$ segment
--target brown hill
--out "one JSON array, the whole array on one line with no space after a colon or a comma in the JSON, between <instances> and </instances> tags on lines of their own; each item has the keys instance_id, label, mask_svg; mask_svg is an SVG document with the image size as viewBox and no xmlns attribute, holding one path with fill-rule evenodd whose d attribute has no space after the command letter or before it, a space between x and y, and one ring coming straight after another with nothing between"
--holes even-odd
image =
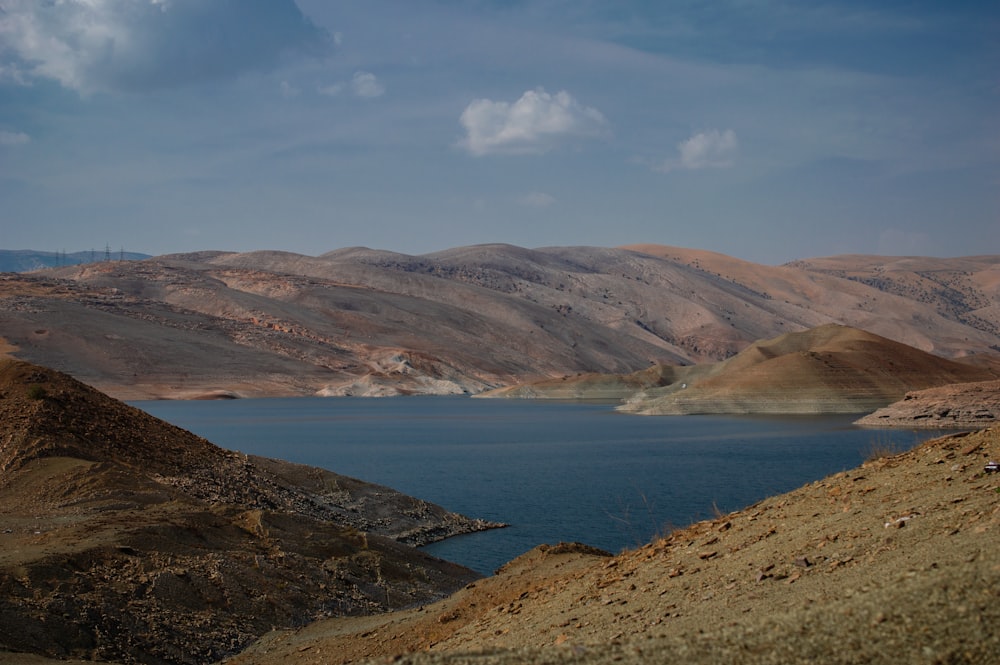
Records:
<instances>
[{"instance_id":1,"label":"brown hill","mask_svg":"<svg viewBox=\"0 0 1000 665\"><path fill-rule=\"evenodd\" d=\"M996 663L1000 647L1000 550L998 546L1000 474L984 472L987 461L1000 459L1000 430L993 429L972 434L936 439L904 454L874 457L859 468L842 472L736 512L680 529L641 548L610 557L579 546L542 546L438 604L375 617L321 621L299 630L273 632L231 661L240 665L268 665L287 662L334 664L363 661L432 664L576 663L582 665L684 663L971 663Z\"/></svg>"},{"instance_id":2,"label":"brown hill","mask_svg":"<svg viewBox=\"0 0 1000 665\"><path fill-rule=\"evenodd\" d=\"M878 410L858 420L857 424L865 426L922 428L977 429L1000 422L1000 381L987 381L983 382L957 384L909 392L901 400Z\"/></svg>"},{"instance_id":3,"label":"brown hill","mask_svg":"<svg viewBox=\"0 0 1000 665\"><path fill-rule=\"evenodd\" d=\"M995 279L997 256L950 259L908 259L911 272L951 280L937 291L901 288L902 278L868 279L865 270L897 274L890 259L848 256L830 260L862 272L845 272L814 261L779 267L762 266L707 252L657 246L627 248L559 247L530 250L506 245L482 245L416 256L359 248L344 249L314 257L278 252L207 252L159 257L139 262L110 262L0 278L0 335L16 357L66 371L117 396L133 398L244 395L471 393L524 381L584 373L627 374L658 364L677 366L725 360L756 341L835 322L870 331L943 357L980 359L1000 347L1000 283Z\"/></svg>"},{"instance_id":4,"label":"brown hill","mask_svg":"<svg viewBox=\"0 0 1000 665\"><path fill-rule=\"evenodd\" d=\"M222 450L205 440L112 399L64 375L22 362L3 360L0 369L0 650L145 663L205 663L237 651L271 627L301 625L321 616L369 613L431 601L478 577L472 571L429 557L409 545L494 526L451 513L432 504L323 470Z\"/></svg>"},{"instance_id":5,"label":"brown hill","mask_svg":"<svg viewBox=\"0 0 1000 665\"><path fill-rule=\"evenodd\" d=\"M860 413L887 405L911 390L960 382L996 378L995 368L951 361L866 332L831 323L806 331L786 334L770 340L756 342L732 358L721 362L682 367L656 367L623 376L583 375L531 382L483 393L483 397L571 398L625 399L621 411L650 415L674 415L703 413Z\"/></svg>"}]
</instances>

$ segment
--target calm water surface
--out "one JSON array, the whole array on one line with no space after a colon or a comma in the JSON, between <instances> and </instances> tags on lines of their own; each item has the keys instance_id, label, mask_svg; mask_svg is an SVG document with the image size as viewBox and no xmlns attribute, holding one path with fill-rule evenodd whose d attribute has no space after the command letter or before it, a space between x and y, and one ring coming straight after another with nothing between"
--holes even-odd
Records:
<instances>
[{"instance_id":1,"label":"calm water surface","mask_svg":"<svg viewBox=\"0 0 1000 665\"><path fill-rule=\"evenodd\" d=\"M576 540L614 552L643 544L656 534L714 515L715 508L727 512L859 464L874 444L908 448L937 433L867 430L850 425L855 416L817 417L643 417L616 413L608 404L473 399L460 397L409 397L405 398L308 398L181 402L175 401L139 402L135 404L154 415L203 436L225 448L317 466L396 489L466 515L510 523L510 528L457 537L424 548L429 552L488 574L504 563L539 544Z\"/></svg>"}]
</instances>

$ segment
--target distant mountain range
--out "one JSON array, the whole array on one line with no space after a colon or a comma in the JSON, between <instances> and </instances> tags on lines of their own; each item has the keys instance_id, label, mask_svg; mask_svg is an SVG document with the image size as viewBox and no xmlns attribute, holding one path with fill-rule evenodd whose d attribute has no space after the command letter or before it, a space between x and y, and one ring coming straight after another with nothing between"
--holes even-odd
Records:
<instances>
[{"instance_id":1,"label":"distant mountain range","mask_svg":"<svg viewBox=\"0 0 1000 665\"><path fill-rule=\"evenodd\" d=\"M0 250L0 272L27 272L50 268L77 265L107 260L140 260L151 257L150 255L120 250L114 251L104 249L99 251L93 250L68 253L62 252L50 252L34 250Z\"/></svg>"},{"instance_id":2,"label":"distant mountain range","mask_svg":"<svg viewBox=\"0 0 1000 665\"><path fill-rule=\"evenodd\" d=\"M472 394L527 381L589 373L622 375L659 366L675 368L727 360L756 342L833 323L865 331L937 356L989 367L1000 362L1000 256L951 258L846 256L804 260L781 266L765 266L706 251L651 245L616 248L566 247L531 249L496 244L463 247L417 256L360 248L342 249L315 257L272 251L245 253L207 252L162 256L140 261L105 261L26 274L0 274L0 351L69 373L120 398L304 395Z\"/></svg>"}]
</instances>

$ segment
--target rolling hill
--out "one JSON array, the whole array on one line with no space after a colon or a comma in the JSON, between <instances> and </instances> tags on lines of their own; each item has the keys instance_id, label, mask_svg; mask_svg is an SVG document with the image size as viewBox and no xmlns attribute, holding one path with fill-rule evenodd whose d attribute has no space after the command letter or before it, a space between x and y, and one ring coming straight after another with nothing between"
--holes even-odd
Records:
<instances>
[{"instance_id":1,"label":"rolling hill","mask_svg":"<svg viewBox=\"0 0 1000 665\"><path fill-rule=\"evenodd\" d=\"M789 333L773 339L757 342L730 359L698 369L682 382L645 390L631 396L618 410L648 415L675 415L704 413L771 414L860 413L882 407L903 397L907 392L924 388L997 378L993 370L954 362L870 333L834 324L827 324L801 333Z\"/></svg>"},{"instance_id":2,"label":"rolling hill","mask_svg":"<svg viewBox=\"0 0 1000 665\"><path fill-rule=\"evenodd\" d=\"M65 371L123 398L300 395L474 394L515 383L584 373L627 374L659 365L679 367L728 359L759 340L836 323L862 329L942 357L980 363L995 362L1000 343L1000 258L987 256L956 259L853 257L809 260L783 266L763 266L704 251L646 245L627 248L557 247L531 250L507 245L480 245L415 256L362 248L345 248L314 257L271 251L236 253L209 251L124 262L111 261L26 274L0 274L0 352Z\"/></svg>"}]
</instances>

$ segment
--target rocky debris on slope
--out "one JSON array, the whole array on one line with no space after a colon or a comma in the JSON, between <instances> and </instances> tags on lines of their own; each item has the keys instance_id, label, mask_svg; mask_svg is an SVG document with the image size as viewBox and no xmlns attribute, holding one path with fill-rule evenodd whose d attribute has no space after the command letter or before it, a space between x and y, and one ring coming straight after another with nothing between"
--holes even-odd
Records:
<instances>
[{"instance_id":1,"label":"rocky debris on slope","mask_svg":"<svg viewBox=\"0 0 1000 665\"><path fill-rule=\"evenodd\" d=\"M143 663L205 663L236 652L272 627L302 625L318 617L372 613L431 601L479 577L474 572L423 554L411 546L458 534L500 526L448 512L439 506L324 470L222 450L203 439L114 400L62 374L18 361L0 361L0 629L0 648L48 655Z\"/></svg>"},{"instance_id":2,"label":"rocky debris on slope","mask_svg":"<svg viewBox=\"0 0 1000 665\"><path fill-rule=\"evenodd\" d=\"M274 632L235 659L241 665L267 665L283 662L338 664L371 658L376 663L510 665L517 663L639 664L668 662L757 664L795 662L852 663L995 663L1000 649L1000 505L1000 474L985 473L984 465L1000 456L1000 428L938 439L896 456L882 457L738 511L680 529L641 548L611 557L540 548L444 601L413 610L365 619L322 621L295 632Z\"/></svg>"},{"instance_id":3,"label":"rocky debris on slope","mask_svg":"<svg viewBox=\"0 0 1000 665\"><path fill-rule=\"evenodd\" d=\"M978 429L1000 422L1000 380L950 385L907 393L903 399L859 419L856 424L864 426L921 428L964 429Z\"/></svg>"}]
</instances>

